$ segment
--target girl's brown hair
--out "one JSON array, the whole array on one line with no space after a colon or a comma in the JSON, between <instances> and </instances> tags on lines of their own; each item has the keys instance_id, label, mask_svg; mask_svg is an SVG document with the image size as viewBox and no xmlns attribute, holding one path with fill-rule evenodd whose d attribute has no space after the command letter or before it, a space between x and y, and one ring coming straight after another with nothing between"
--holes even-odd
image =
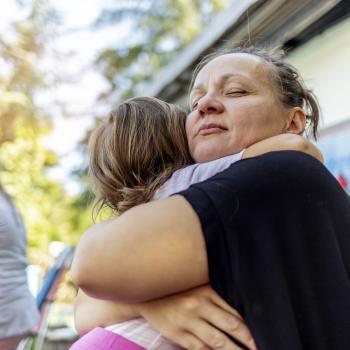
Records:
<instances>
[{"instance_id":1,"label":"girl's brown hair","mask_svg":"<svg viewBox=\"0 0 350 350\"><path fill-rule=\"evenodd\" d=\"M269 66L270 79L279 101L287 108L298 107L302 108L306 111L307 124L308 122L306 133L307 135L311 134L316 140L320 114L320 110L317 99L311 90L306 87L297 69L283 60L284 54L282 50L264 48L253 46L238 46L233 48L216 51L204 57L197 65L192 76L190 87L191 92L196 78L201 69L212 60L222 55L236 53L243 53L253 55L258 57Z\"/></svg>"},{"instance_id":2,"label":"girl's brown hair","mask_svg":"<svg viewBox=\"0 0 350 350\"><path fill-rule=\"evenodd\" d=\"M191 157L188 149L185 128L186 113L177 107L152 97L136 97L119 104L109 115L93 132L89 140L90 162L89 171L94 187L97 200L95 208L98 212L104 207L108 207L117 212L121 213L132 207L149 201L157 188L165 182L175 170L192 163Z\"/></svg>"}]
</instances>

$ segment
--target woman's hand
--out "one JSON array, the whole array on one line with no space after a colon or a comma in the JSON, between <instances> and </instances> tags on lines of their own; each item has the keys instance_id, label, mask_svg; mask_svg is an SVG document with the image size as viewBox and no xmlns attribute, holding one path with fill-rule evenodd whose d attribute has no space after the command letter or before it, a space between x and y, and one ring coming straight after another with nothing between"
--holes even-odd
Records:
<instances>
[{"instance_id":1,"label":"woman's hand","mask_svg":"<svg viewBox=\"0 0 350 350\"><path fill-rule=\"evenodd\" d=\"M140 304L125 304L91 298L80 290L75 303L75 321L78 332L83 334L98 326L103 327L142 316L156 329L165 336L186 349L214 349L235 350L240 348L231 341L224 333L229 334L250 349L256 349L250 332L239 314L224 301L208 286L203 286L179 294Z\"/></svg>"},{"instance_id":2,"label":"woman's hand","mask_svg":"<svg viewBox=\"0 0 350 350\"><path fill-rule=\"evenodd\" d=\"M252 350L256 349L252 336L249 330L240 315L224 301L219 296L213 289L208 286L203 286L185 292L153 301L140 304L137 307L139 313L156 329L164 336L186 349L192 350L203 349L214 349L233 350L242 349L232 342L225 333L230 335Z\"/></svg>"}]
</instances>

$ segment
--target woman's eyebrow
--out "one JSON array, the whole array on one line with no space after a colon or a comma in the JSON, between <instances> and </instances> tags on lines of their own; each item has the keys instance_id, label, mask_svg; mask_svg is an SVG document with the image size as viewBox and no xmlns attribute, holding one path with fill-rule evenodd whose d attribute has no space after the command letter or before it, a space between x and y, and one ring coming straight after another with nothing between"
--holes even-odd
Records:
<instances>
[{"instance_id":1,"label":"woman's eyebrow","mask_svg":"<svg viewBox=\"0 0 350 350\"><path fill-rule=\"evenodd\" d=\"M190 92L191 96L194 92L202 92L204 90L204 86L203 84L199 84L195 86L191 89L191 94Z\"/></svg>"},{"instance_id":2,"label":"woman's eyebrow","mask_svg":"<svg viewBox=\"0 0 350 350\"><path fill-rule=\"evenodd\" d=\"M236 80L243 81L244 84L252 85L256 86L255 85L254 81L253 81L244 75L239 73L229 73L221 75L216 83L217 86L224 86L228 81L232 80ZM203 93L206 90L204 84L200 83L199 84L193 87L189 95L190 101L195 95Z\"/></svg>"}]
</instances>

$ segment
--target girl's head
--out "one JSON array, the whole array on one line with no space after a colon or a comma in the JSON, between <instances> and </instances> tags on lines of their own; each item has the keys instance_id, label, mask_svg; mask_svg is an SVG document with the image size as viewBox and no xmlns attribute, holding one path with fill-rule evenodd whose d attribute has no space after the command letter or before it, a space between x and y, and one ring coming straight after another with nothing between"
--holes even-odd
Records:
<instances>
[{"instance_id":1,"label":"girl's head","mask_svg":"<svg viewBox=\"0 0 350 350\"><path fill-rule=\"evenodd\" d=\"M207 56L199 63L194 72L190 90L190 99L191 111L187 120L187 133L190 151L195 160L201 162L235 153L262 139L284 132L302 133L308 121L312 135L316 136L319 118L319 110L317 102L311 91L306 88L300 76L294 67L283 61L281 53L254 47L238 47L232 49L216 52Z\"/></svg>"},{"instance_id":2,"label":"girl's head","mask_svg":"<svg viewBox=\"0 0 350 350\"><path fill-rule=\"evenodd\" d=\"M185 128L186 113L175 106L152 97L136 97L119 104L110 114L92 133L89 144L90 156L90 175L96 192L99 209L106 206L120 213L136 205L149 201L155 190L169 178L174 171L192 162L188 149Z\"/></svg>"}]
</instances>

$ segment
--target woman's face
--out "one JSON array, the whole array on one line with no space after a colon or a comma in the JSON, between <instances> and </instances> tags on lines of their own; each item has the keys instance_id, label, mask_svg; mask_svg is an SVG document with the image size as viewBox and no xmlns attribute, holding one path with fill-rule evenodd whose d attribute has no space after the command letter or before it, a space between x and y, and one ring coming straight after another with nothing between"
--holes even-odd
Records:
<instances>
[{"instance_id":1,"label":"woman's face","mask_svg":"<svg viewBox=\"0 0 350 350\"><path fill-rule=\"evenodd\" d=\"M190 152L196 162L205 162L238 152L254 143L266 138L282 133L286 130L288 111L276 98L269 76L268 66L259 57L248 54L235 54L223 55L212 60L199 72L190 95L191 113L187 116L186 129Z\"/></svg>"}]
</instances>

